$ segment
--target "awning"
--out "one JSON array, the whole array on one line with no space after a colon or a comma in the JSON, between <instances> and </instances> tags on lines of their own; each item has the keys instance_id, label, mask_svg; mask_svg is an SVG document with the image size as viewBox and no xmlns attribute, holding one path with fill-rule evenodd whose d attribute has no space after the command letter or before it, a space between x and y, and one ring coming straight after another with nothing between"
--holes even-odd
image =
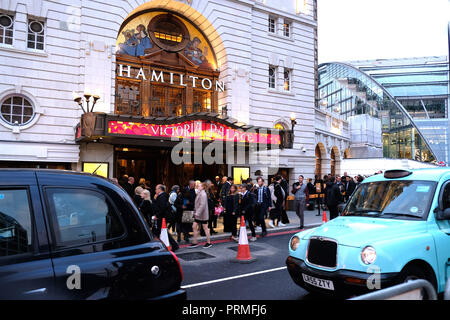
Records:
<instances>
[{"instance_id":1,"label":"awning","mask_svg":"<svg viewBox=\"0 0 450 320\"><path fill-rule=\"evenodd\" d=\"M253 144L265 144L268 149L277 148L287 148L292 147L292 140L291 131L259 127L243 124L232 118L214 113L201 112L182 116L170 117L149 117L125 115L98 113L87 113L82 115L81 124L77 127L76 142L85 142L100 141L115 144L122 144L131 143L139 145L159 145L163 144L170 145L185 139L201 140L205 142L220 141L246 145Z\"/></svg>"}]
</instances>

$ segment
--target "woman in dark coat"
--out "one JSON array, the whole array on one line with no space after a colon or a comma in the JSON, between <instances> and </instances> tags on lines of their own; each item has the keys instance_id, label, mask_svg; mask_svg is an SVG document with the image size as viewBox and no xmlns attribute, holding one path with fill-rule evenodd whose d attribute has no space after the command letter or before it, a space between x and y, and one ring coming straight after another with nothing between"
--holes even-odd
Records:
<instances>
[{"instance_id":1,"label":"woman in dark coat","mask_svg":"<svg viewBox=\"0 0 450 320\"><path fill-rule=\"evenodd\" d=\"M232 232L231 240L238 241L237 234L237 219L239 215L240 210L239 209L239 197L238 190L236 185L232 185L228 194L225 198L225 202L224 209L225 209L224 216L224 232Z\"/></svg>"},{"instance_id":2,"label":"woman in dark coat","mask_svg":"<svg viewBox=\"0 0 450 320\"><path fill-rule=\"evenodd\" d=\"M152 221L153 211L151 197L150 192L147 190L143 190L140 196L142 201L141 202L139 208L141 212L146 220L150 228L152 227Z\"/></svg>"},{"instance_id":3,"label":"woman in dark coat","mask_svg":"<svg viewBox=\"0 0 450 320\"><path fill-rule=\"evenodd\" d=\"M189 241L189 233L191 228L191 224L183 223L182 222L183 213L184 197L181 191L179 189L177 192L177 197L174 203L175 209L176 207L175 219L177 234L177 241L181 243L181 234L185 235L184 236L184 240L187 244Z\"/></svg>"}]
</instances>

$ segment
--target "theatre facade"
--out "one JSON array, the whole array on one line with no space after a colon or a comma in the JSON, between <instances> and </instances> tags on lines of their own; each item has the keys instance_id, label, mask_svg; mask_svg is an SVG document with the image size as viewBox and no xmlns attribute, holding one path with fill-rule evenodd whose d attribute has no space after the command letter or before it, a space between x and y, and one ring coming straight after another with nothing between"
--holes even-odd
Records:
<instances>
[{"instance_id":1,"label":"theatre facade","mask_svg":"<svg viewBox=\"0 0 450 320\"><path fill-rule=\"evenodd\" d=\"M292 182L298 175L313 176L315 167L315 139L314 114L317 55L317 25L315 1L237 1L181 1L169 0L138 1L134 7L114 0L106 4L85 0L82 7L36 0L42 7L19 4L0 9L3 16L11 17L16 29L26 22L32 28L31 17L42 24L42 49L29 49L27 40L20 49L20 38L10 44L1 36L0 54L10 58L0 66L10 81L1 82L2 123L3 137L16 153L15 157L4 148L0 155L0 166L28 166L55 167L95 173L110 178L130 175L170 186L177 184L185 185L189 179L213 179L218 175L234 176L236 183L248 177L282 175ZM59 156L48 153L51 148L59 150ZM8 62L16 65L16 72L12 72ZM15 105L20 97L21 111Z\"/></svg>"}]
</instances>

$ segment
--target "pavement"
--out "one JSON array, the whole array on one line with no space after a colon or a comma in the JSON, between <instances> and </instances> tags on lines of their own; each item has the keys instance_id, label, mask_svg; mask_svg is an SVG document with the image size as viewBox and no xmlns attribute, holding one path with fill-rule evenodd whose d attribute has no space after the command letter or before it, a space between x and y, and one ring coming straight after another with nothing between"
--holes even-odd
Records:
<instances>
[{"instance_id":1,"label":"pavement","mask_svg":"<svg viewBox=\"0 0 450 320\"><path fill-rule=\"evenodd\" d=\"M290 223L285 226L276 226L275 228L271 228L268 224L270 220L266 218L267 234L285 232L295 230L299 231L300 224L300 220L294 211L287 211L287 213ZM304 228L310 228L320 226L323 222L323 215L317 216L318 210L316 209L314 210L305 210L304 215ZM211 236L211 243L219 240L229 239L232 234L228 232L224 234L223 229L222 217L220 217L218 221L218 225L215 229L218 233ZM204 237L199 237L198 241L199 243L206 242L206 237L202 236ZM251 231L247 227L247 234L251 236ZM180 246L182 248L188 246L182 242ZM328 211L325 210L328 220L330 216ZM257 237L262 232L257 232Z\"/></svg>"}]
</instances>

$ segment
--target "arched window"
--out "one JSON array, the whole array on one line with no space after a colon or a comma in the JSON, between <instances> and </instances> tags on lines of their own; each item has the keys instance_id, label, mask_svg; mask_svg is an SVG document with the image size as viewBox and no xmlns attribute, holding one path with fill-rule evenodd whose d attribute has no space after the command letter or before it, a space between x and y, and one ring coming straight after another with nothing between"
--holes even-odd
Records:
<instances>
[{"instance_id":1,"label":"arched window","mask_svg":"<svg viewBox=\"0 0 450 320\"><path fill-rule=\"evenodd\" d=\"M285 124L280 123L276 123L274 127L276 129L280 130L284 130L286 129L284 125Z\"/></svg>"},{"instance_id":2,"label":"arched window","mask_svg":"<svg viewBox=\"0 0 450 320\"><path fill-rule=\"evenodd\" d=\"M332 149L331 152L331 159L330 163L331 167L331 175L334 176L336 175L336 154L334 149Z\"/></svg>"},{"instance_id":3,"label":"arched window","mask_svg":"<svg viewBox=\"0 0 450 320\"><path fill-rule=\"evenodd\" d=\"M0 101L0 119L10 125L16 125L23 126L31 122L35 114L34 107L30 100L25 97L21 95L11 95L6 97Z\"/></svg>"},{"instance_id":4,"label":"arched window","mask_svg":"<svg viewBox=\"0 0 450 320\"><path fill-rule=\"evenodd\" d=\"M321 176L321 171L322 161L322 157L319 145L317 145L315 149L315 175L318 175L320 178Z\"/></svg>"}]
</instances>

